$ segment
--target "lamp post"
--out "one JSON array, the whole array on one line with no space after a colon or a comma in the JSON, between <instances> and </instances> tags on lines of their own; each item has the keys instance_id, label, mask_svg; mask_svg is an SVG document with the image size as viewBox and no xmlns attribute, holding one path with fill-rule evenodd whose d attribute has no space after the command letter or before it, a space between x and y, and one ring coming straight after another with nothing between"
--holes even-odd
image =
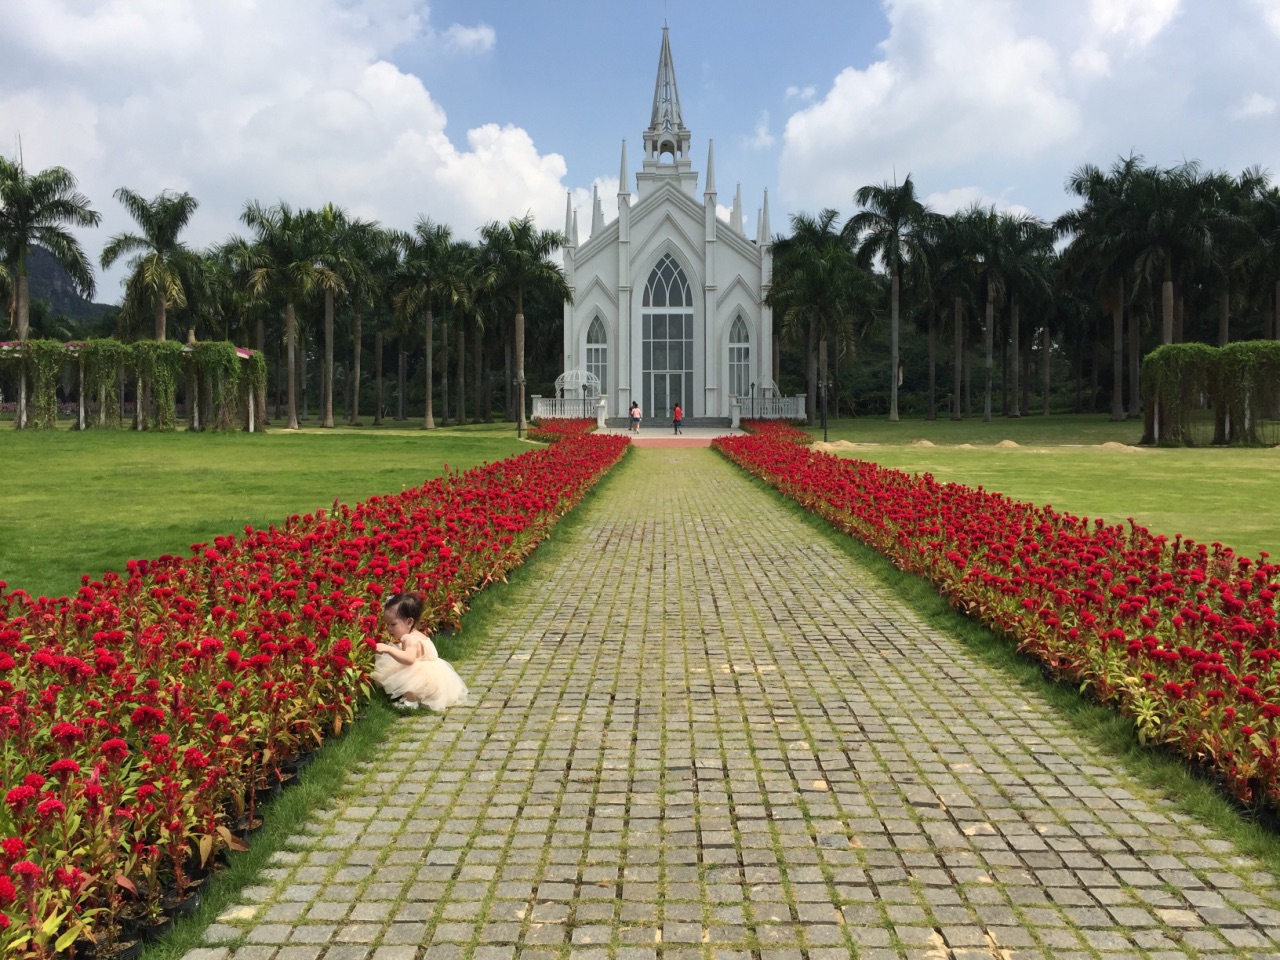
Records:
<instances>
[{"instance_id":1,"label":"lamp post","mask_svg":"<svg viewBox=\"0 0 1280 960\"><path fill-rule=\"evenodd\" d=\"M751 419L755 420L755 391L756 385L753 381L750 385L751 401L752 399L751 408Z\"/></svg>"},{"instance_id":2,"label":"lamp post","mask_svg":"<svg viewBox=\"0 0 1280 960\"><path fill-rule=\"evenodd\" d=\"M821 417L824 443L828 441L827 404L827 400L829 389L833 384L831 380L820 380L819 385L821 397Z\"/></svg>"}]
</instances>

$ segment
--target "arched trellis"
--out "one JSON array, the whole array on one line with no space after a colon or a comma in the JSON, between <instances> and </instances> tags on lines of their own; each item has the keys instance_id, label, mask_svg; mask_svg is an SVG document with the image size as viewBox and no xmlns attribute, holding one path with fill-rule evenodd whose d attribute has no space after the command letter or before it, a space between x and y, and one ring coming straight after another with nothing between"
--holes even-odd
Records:
<instances>
[{"instance_id":1,"label":"arched trellis","mask_svg":"<svg viewBox=\"0 0 1280 960\"><path fill-rule=\"evenodd\" d=\"M581 369L574 369L561 374L556 378L555 385L557 398L597 399L600 395L601 389L600 379L597 375Z\"/></svg>"},{"instance_id":2,"label":"arched trellis","mask_svg":"<svg viewBox=\"0 0 1280 960\"><path fill-rule=\"evenodd\" d=\"M187 379L189 423L191 429L229 430L240 427L252 433L265 429L266 364L262 354L223 342L184 344L171 341L140 341L128 344L109 338L65 343L48 339L0 343L0 364L23 368L33 384L29 421L33 428L55 428L58 412L56 389L64 369L70 364L76 372L76 428L121 426L119 406L121 384L129 377L138 397L149 396L154 417L140 404L132 424L135 429L172 429L176 422L174 399L178 378Z\"/></svg>"}]
</instances>

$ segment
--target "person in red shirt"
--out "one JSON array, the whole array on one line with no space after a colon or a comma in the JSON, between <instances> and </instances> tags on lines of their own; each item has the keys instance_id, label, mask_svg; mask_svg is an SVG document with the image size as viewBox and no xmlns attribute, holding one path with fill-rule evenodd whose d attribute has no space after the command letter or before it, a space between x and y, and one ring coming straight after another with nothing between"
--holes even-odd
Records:
<instances>
[{"instance_id":1,"label":"person in red shirt","mask_svg":"<svg viewBox=\"0 0 1280 960\"><path fill-rule=\"evenodd\" d=\"M674 407L673 414L673 420L674 434L679 435L683 431L681 431L683 416L683 411L679 404Z\"/></svg>"}]
</instances>

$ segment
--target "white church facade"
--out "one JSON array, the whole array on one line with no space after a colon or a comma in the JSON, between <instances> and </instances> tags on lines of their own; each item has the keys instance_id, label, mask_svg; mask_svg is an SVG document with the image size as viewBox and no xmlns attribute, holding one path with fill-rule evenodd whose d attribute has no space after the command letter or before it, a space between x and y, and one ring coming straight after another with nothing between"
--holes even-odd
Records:
<instances>
[{"instance_id":1,"label":"white church facade","mask_svg":"<svg viewBox=\"0 0 1280 960\"><path fill-rule=\"evenodd\" d=\"M578 384L598 385L605 417L623 417L633 401L640 404L646 420L663 420L678 403L688 418L726 418L749 415L749 397L776 407L776 362L771 309L765 303L771 277L772 262L767 190L758 212L754 239L744 234L740 190L735 193L730 221L718 218L713 144L708 142L706 178L699 198L698 177L691 164L691 135L683 119L668 34L664 26L650 125L644 133L642 169L635 176L636 195L630 192L626 144L623 140L617 219L605 224L598 194L595 198L589 240L578 245L576 216L570 200L566 214L563 268L574 299L564 304L564 379L576 395Z\"/></svg>"}]
</instances>

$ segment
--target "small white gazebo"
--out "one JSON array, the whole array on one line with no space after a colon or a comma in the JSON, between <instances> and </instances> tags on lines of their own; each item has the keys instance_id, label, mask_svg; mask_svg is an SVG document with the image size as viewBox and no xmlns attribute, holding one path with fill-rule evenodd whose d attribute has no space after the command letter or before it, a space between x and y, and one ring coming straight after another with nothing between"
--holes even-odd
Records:
<instances>
[{"instance_id":1,"label":"small white gazebo","mask_svg":"<svg viewBox=\"0 0 1280 960\"><path fill-rule=\"evenodd\" d=\"M560 374L555 381L556 396L549 398L534 395L532 399L531 419L596 418L601 392L599 376L585 370L573 369Z\"/></svg>"}]
</instances>

